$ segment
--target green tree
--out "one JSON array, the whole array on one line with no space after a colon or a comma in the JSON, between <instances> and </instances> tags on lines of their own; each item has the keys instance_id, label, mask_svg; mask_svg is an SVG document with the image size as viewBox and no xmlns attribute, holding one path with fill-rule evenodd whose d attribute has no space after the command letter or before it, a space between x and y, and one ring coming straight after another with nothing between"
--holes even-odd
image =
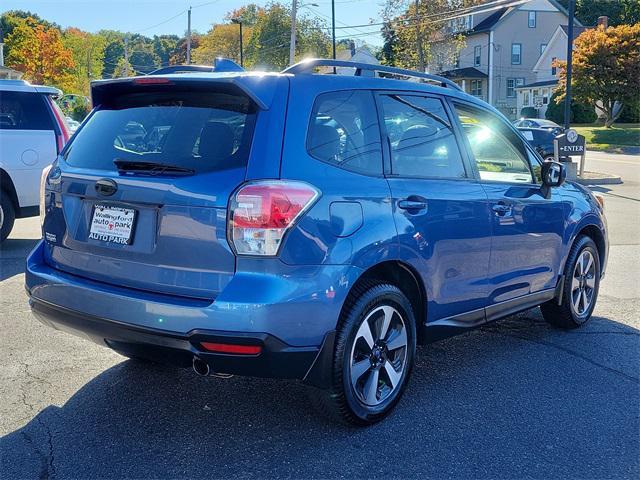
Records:
<instances>
[{"instance_id":1,"label":"green tree","mask_svg":"<svg viewBox=\"0 0 640 480\"><path fill-rule=\"evenodd\" d=\"M617 27L589 29L576 38L573 57L572 95L576 100L600 109L606 116L605 126L610 127L622 112L622 107L627 104L632 104L637 101L640 82L640 22L632 26L622 25ZM560 69L558 102L564 98L566 87L566 62L556 62Z\"/></svg>"},{"instance_id":2,"label":"green tree","mask_svg":"<svg viewBox=\"0 0 640 480\"><path fill-rule=\"evenodd\" d=\"M384 44L380 55L382 63L405 68L415 69L419 68L420 58L418 46L422 51L425 65L435 59L436 52L430 47L437 42L443 44L442 40L448 37L452 38L454 42L448 42L452 47L440 53L449 59L459 51L464 45L464 36L460 33L451 33L446 29L461 23L465 18L450 18L464 9L480 4L487 0L423 0L417 3L411 0L387 0L383 12L385 23L382 29Z\"/></svg>"},{"instance_id":3,"label":"green tree","mask_svg":"<svg viewBox=\"0 0 640 480\"><path fill-rule=\"evenodd\" d=\"M104 56L106 44L106 39L100 35L88 33L75 28L69 27L63 33L63 43L71 52L76 66L72 71L73 81L70 94L72 93L88 96L90 92L90 84L91 80L102 78L102 73L104 66Z\"/></svg>"},{"instance_id":4,"label":"green tree","mask_svg":"<svg viewBox=\"0 0 640 480\"><path fill-rule=\"evenodd\" d=\"M162 35L153 37L153 50L160 60L161 65L165 66L169 65L171 56L175 53L180 37L176 35Z\"/></svg>"},{"instance_id":5,"label":"green tree","mask_svg":"<svg viewBox=\"0 0 640 480\"><path fill-rule=\"evenodd\" d=\"M256 22L252 29L251 37L246 50L246 64L262 69L281 69L287 66L289 62L289 51L291 27L291 18L290 11L287 7L277 3L272 3L259 10ZM298 18L297 25L296 57L301 58L305 56L328 56L330 49L330 40L326 32L327 27L323 22L317 19L310 19L302 16Z\"/></svg>"},{"instance_id":6,"label":"green tree","mask_svg":"<svg viewBox=\"0 0 640 480\"><path fill-rule=\"evenodd\" d=\"M109 78L113 77L116 68L120 60L124 58L124 46L125 34L119 31L107 30L102 30L97 33L105 39L105 46L103 62L103 72L102 74L104 78Z\"/></svg>"},{"instance_id":7,"label":"green tree","mask_svg":"<svg viewBox=\"0 0 640 480\"><path fill-rule=\"evenodd\" d=\"M192 53L192 57L195 63L212 65L215 58L219 56L234 59L239 63L240 57L239 25L231 23L213 25L210 31L201 37L198 47ZM247 27L243 26L243 41L245 46L251 37L251 27Z\"/></svg>"},{"instance_id":8,"label":"green tree","mask_svg":"<svg viewBox=\"0 0 640 480\"><path fill-rule=\"evenodd\" d=\"M576 16L583 25L592 26L596 24L599 16L607 16L609 19L609 25L616 26L625 24L630 25L640 22L640 0L576 0ZM568 9L568 0L560 0L561 4Z\"/></svg>"}]
</instances>

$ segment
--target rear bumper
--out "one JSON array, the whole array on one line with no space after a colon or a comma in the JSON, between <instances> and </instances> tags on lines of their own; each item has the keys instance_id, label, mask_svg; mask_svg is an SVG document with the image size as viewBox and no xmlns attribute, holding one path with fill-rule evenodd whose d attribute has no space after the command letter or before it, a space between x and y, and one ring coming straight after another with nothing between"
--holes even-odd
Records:
<instances>
[{"instance_id":1,"label":"rear bumper","mask_svg":"<svg viewBox=\"0 0 640 480\"><path fill-rule=\"evenodd\" d=\"M124 355L145 358L180 367L188 367L192 365L193 357L197 357L208 363L212 372L262 377L305 379L320 351L321 347L292 347L268 334L251 334L195 330L185 335L173 334L165 331L137 327L87 315L42 302L31 298L30 303L33 315L43 323L55 329L74 334L106 346ZM257 355L220 354L208 352L201 346L201 342L230 343L236 345L261 346L261 352Z\"/></svg>"},{"instance_id":2,"label":"rear bumper","mask_svg":"<svg viewBox=\"0 0 640 480\"><path fill-rule=\"evenodd\" d=\"M212 371L242 375L288 378L306 378L334 330L344 301L352 285L359 277L361 270L350 265L304 266L288 266L276 259L244 259L238 262L237 273L213 302L156 294L93 281L54 269L44 261L44 245L41 241L28 257L25 278L27 291L34 314L45 324L85 337L127 355L154 358L180 366L191 366L194 354L208 362ZM262 346L261 354L255 356L209 353L200 346L202 341Z\"/></svg>"}]
</instances>

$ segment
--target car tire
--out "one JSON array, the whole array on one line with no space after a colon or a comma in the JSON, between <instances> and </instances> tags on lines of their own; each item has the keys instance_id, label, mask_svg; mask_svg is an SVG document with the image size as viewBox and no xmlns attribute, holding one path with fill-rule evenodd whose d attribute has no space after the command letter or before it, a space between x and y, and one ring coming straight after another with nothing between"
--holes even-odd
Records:
<instances>
[{"instance_id":1,"label":"car tire","mask_svg":"<svg viewBox=\"0 0 640 480\"><path fill-rule=\"evenodd\" d=\"M0 242L3 242L9 235L13 227L15 219L15 211L13 203L9 195L4 190L0 190Z\"/></svg>"},{"instance_id":2,"label":"car tire","mask_svg":"<svg viewBox=\"0 0 640 480\"><path fill-rule=\"evenodd\" d=\"M329 417L342 423L364 426L378 422L390 413L400 399L407 385L414 361L416 348L416 322L411 304L405 295L395 286L390 284L368 282L355 288L346 301L339 323L336 336L330 388L326 390L311 389L310 394L314 404Z\"/></svg>"},{"instance_id":3,"label":"car tire","mask_svg":"<svg viewBox=\"0 0 640 480\"><path fill-rule=\"evenodd\" d=\"M596 304L599 288L601 269L597 246L589 236L581 236L575 242L570 251L565 268L560 306L556 298L540 306L542 313L546 321L555 326L567 329L573 329L581 326L588 321L591 316Z\"/></svg>"}]
</instances>

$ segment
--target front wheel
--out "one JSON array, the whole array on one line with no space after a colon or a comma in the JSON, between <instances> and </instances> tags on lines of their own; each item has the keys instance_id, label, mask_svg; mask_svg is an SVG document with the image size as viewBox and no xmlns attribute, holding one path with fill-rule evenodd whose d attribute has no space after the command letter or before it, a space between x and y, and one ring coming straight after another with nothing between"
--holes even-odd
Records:
<instances>
[{"instance_id":1,"label":"front wheel","mask_svg":"<svg viewBox=\"0 0 640 480\"><path fill-rule=\"evenodd\" d=\"M576 328L587 322L593 313L598 295L601 270L600 261L596 245L590 237L582 236L576 240L570 252L565 269L563 291L560 306L555 298L540 306L544 318L553 325L569 329Z\"/></svg>"},{"instance_id":2,"label":"front wheel","mask_svg":"<svg viewBox=\"0 0 640 480\"><path fill-rule=\"evenodd\" d=\"M4 241L9 235L14 225L15 215L14 207L10 197L4 190L0 190L0 242Z\"/></svg>"},{"instance_id":3,"label":"front wheel","mask_svg":"<svg viewBox=\"0 0 640 480\"><path fill-rule=\"evenodd\" d=\"M415 319L410 302L396 286L381 283L367 285L361 288L356 288L347 301L337 332L333 364L332 385L329 390L312 392L321 408L336 420L357 425L367 425L377 422L390 413L399 400L407 384L414 360L416 345L416 330Z\"/></svg>"}]
</instances>

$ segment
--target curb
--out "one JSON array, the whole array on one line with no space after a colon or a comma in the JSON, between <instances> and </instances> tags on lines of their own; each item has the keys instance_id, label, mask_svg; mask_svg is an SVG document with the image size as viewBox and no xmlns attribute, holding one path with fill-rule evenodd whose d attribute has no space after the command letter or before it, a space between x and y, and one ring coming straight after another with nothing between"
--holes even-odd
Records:
<instances>
[{"instance_id":1,"label":"curb","mask_svg":"<svg viewBox=\"0 0 640 480\"><path fill-rule=\"evenodd\" d=\"M579 177L571 181L573 181L582 185L607 185L622 184L623 182L620 176L603 175L599 177L587 178L581 178Z\"/></svg>"}]
</instances>

